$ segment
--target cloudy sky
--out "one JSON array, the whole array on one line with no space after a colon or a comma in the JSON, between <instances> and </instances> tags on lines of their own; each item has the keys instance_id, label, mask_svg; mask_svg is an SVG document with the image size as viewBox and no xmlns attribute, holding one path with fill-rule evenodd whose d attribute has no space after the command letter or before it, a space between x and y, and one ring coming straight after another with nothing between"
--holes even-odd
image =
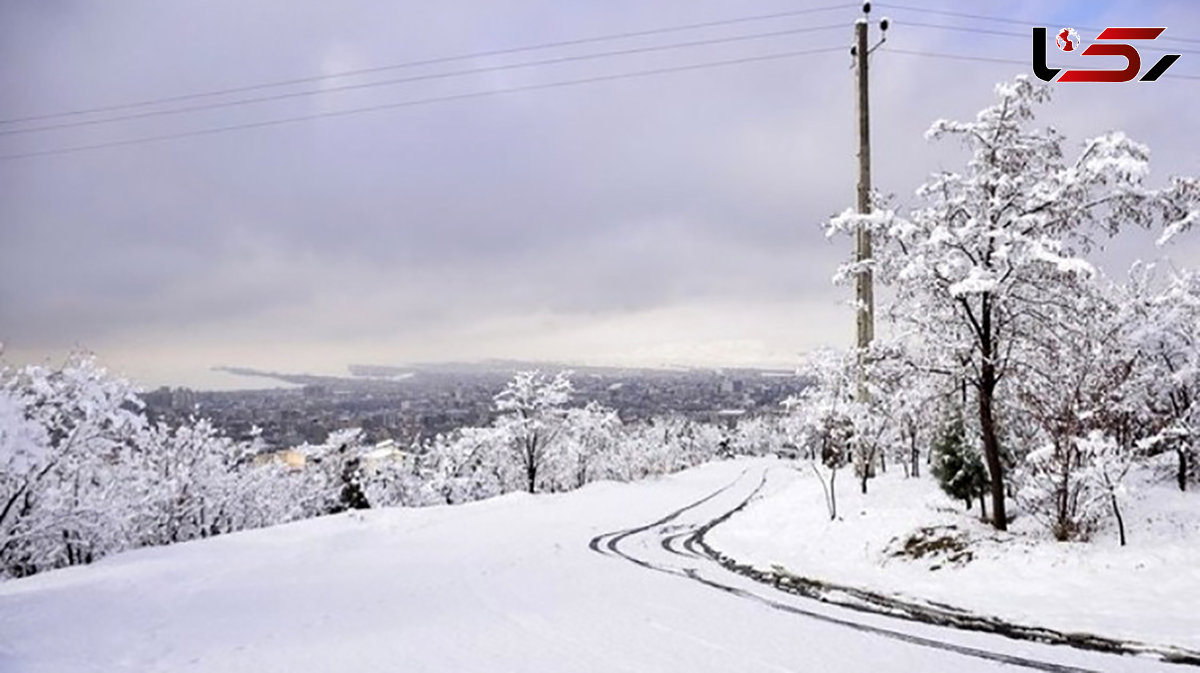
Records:
<instances>
[{"instance_id":1,"label":"cloudy sky","mask_svg":"<svg viewBox=\"0 0 1200 673\"><path fill-rule=\"evenodd\" d=\"M593 363L793 366L808 348L850 344L853 326L846 291L828 280L850 245L824 239L819 223L853 202L854 162L853 74L847 49L858 6L503 54L481 52L825 7L829 1L613 0L593 3L538 0L355 1L127 0L117 3L0 0L0 192L0 335L8 362L42 361L82 346L144 384L230 385L208 367L224 364L292 371L343 372L346 364L511 358ZM1015 24L931 13L964 5L907 0L920 9L876 5L871 18L891 17L888 43L871 57L875 186L907 203L927 173L961 164L959 149L928 144L921 134L936 117L966 118L991 101L993 84L1029 70L1029 25L1077 26L1085 40L1106 25L1165 25L1183 56L1168 74L1200 76L1200 11L1192 2L978 2L968 11L1016 20ZM1154 179L1200 172L1199 79L1165 77L1155 84L1060 85L1042 117L1074 141L1121 127L1154 150ZM1157 252L1144 234L1116 240L1104 257L1111 270ZM827 52L617 79L610 76L824 48ZM80 114L50 115L300 79L301 83ZM1200 246L1186 240L1168 252L1180 264L1200 263ZM339 73L462 55L468 58L326 79ZM1008 62L916 56L898 50L980 57ZM589 83L539 88L543 84L600 78ZM129 144L123 141L183 134L179 138ZM108 147L43 155L38 153L96 145ZM584 59L575 57L623 50L631 53ZM193 134L241 124L252 128ZM708 41L674 49L645 48Z\"/></svg>"}]
</instances>

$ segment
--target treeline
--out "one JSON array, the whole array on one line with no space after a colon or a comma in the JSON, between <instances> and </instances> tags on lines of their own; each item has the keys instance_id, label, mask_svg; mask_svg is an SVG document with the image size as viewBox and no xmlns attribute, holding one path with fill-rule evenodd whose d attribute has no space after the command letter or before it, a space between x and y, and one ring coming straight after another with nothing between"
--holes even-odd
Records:
<instances>
[{"instance_id":1,"label":"treeline","mask_svg":"<svg viewBox=\"0 0 1200 673\"><path fill-rule=\"evenodd\" d=\"M571 384L567 374L550 377L534 372L521 372L495 397L496 420L487 427L464 428L394 452L363 445L359 429L336 430L321 444L295 447L290 464L259 438L235 442L201 418L175 426L149 422L133 385L106 372L88 355L72 355L62 367L31 366L0 369L0 577L20 577L55 568L86 563L124 549L179 542L364 507L455 504L515 491L544 492L569 490L600 479L625 481L677 471L735 450L760 451L773 449L769 421L746 422L735 432L673 416L639 424L624 424L614 411L594 403L570 406Z\"/></svg>"}]
</instances>

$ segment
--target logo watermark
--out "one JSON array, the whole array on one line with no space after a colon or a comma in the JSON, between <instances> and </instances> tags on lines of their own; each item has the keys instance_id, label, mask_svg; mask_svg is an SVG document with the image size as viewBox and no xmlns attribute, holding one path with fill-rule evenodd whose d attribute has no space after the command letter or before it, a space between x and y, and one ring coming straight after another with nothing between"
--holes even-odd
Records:
<instances>
[{"instance_id":1,"label":"logo watermark","mask_svg":"<svg viewBox=\"0 0 1200 673\"><path fill-rule=\"evenodd\" d=\"M1141 71L1141 56L1135 47L1124 41L1149 41L1157 38L1167 29L1162 27L1109 27L1102 31L1091 44L1080 50L1083 42L1075 28L1063 28L1055 34L1055 44L1062 52L1084 56L1120 56L1126 60L1126 67L1122 69L1073 69L1049 68L1046 63L1047 41L1047 29L1043 27L1033 27L1033 72L1039 78L1048 82L1127 82L1136 79ZM1165 54L1138 79L1146 82L1155 81L1179 58L1180 54Z\"/></svg>"}]
</instances>

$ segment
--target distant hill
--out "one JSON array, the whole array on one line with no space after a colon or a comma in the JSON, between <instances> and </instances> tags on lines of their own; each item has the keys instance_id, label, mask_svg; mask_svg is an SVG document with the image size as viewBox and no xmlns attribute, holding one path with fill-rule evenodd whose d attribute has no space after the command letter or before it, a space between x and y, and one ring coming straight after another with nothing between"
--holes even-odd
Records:
<instances>
[{"instance_id":1,"label":"distant hill","mask_svg":"<svg viewBox=\"0 0 1200 673\"><path fill-rule=\"evenodd\" d=\"M580 375L596 375L610 377L656 377L678 375L726 374L776 376L794 376L795 370L728 367L622 367L579 365L550 362L536 362L516 360L491 359L473 362L443 362L400 365L352 364L347 366L348 376L339 376L278 372L238 366L214 366L213 370L241 376L269 379L295 385L317 385L334 386L351 382L399 383L422 374L497 375L509 376L517 371L536 369L546 371L570 370Z\"/></svg>"}]
</instances>

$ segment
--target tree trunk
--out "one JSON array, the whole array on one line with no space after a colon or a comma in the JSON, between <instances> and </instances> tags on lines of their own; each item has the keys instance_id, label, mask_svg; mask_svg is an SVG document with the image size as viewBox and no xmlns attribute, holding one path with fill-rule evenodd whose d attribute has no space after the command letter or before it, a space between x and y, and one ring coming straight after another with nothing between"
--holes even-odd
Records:
<instances>
[{"instance_id":1,"label":"tree trunk","mask_svg":"<svg viewBox=\"0 0 1200 673\"><path fill-rule=\"evenodd\" d=\"M981 356L979 400L978 404L985 461L989 472L992 501L992 524L996 530L1007 530L1003 468L1000 459L1000 448L997 436L994 412L994 395L997 383L994 355L995 350L992 338L990 304L986 295L983 299L981 333Z\"/></svg>"},{"instance_id":2,"label":"tree trunk","mask_svg":"<svg viewBox=\"0 0 1200 673\"><path fill-rule=\"evenodd\" d=\"M1187 480L1189 468L1187 448L1184 446L1179 446L1177 449L1178 464L1177 465L1177 483L1181 491L1187 491Z\"/></svg>"},{"instance_id":3,"label":"tree trunk","mask_svg":"<svg viewBox=\"0 0 1200 673\"><path fill-rule=\"evenodd\" d=\"M836 518L836 503L832 494L831 489L836 472L836 468L831 468L831 473L828 485L821 474L815 463L810 463L812 469L822 487L825 497L828 513L829 511L831 521Z\"/></svg>"},{"instance_id":4,"label":"tree trunk","mask_svg":"<svg viewBox=\"0 0 1200 673\"><path fill-rule=\"evenodd\" d=\"M536 433L531 437L524 438L525 446L525 467L527 482L527 491L531 494L535 493L536 489L536 482L539 465L538 446L540 438Z\"/></svg>"},{"instance_id":5,"label":"tree trunk","mask_svg":"<svg viewBox=\"0 0 1200 673\"><path fill-rule=\"evenodd\" d=\"M1071 495L1070 491L1072 471L1071 462L1073 450L1071 442L1068 438L1066 448L1062 451L1065 462L1062 468L1062 478L1058 487L1057 512L1058 525L1062 535L1061 540L1066 540L1074 534L1074 528L1071 515Z\"/></svg>"},{"instance_id":6,"label":"tree trunk","mask_svg":"<svg viewBox=\"0 0 1200 673\"><path fill-rule=\"evenodd\" d=\"M981 520L986 521L988 520L987 512L985 495L984 491L981 490L979 494L980 507L981 515Z\"/></svg>"},{"instance_id":7,"label":"tree trunk","mask_svg":"<svg viewBox=\"0 0 1200 673\"><path fill-rule=\"evenodd\" d=\"M1126 546L1126 534L1122 516L1116 495L1110 492L1110 500L1113 511L1118 524L1120 546Z\"/></svg>"},{"instance_id":8,"label":"tree trunk","mask_svg":"<svg viewBox=\"0 0 1200 673\"><path fill-rule=\"evenodd\" d=\"M919 461L920 455L915 428L910 428L911 471L911 476L915 478L920 476L919 467Z\"/></svg>"},{"instance_id":9,"label":"tree trunk","mask_svg":"<svg viewBox=\"0 0 1200 673\"><path fill-rule=\"evenodd\" d=\"M837 507L836 506L836 501L835 480L837 471L835 467L831 471L829 483L830 505L830 520L836 520Z\"/></svg>"},{"instance_id":10,"label":"tree trunk","mask_svg":"<svg viewBox=\"0 0 1200 673\"><path fill-rule=\"evenodd\" d=\"M980 393L979 411L983 440L984 455L990 478L989 482L992 500L992 526L998 530L1006 530L1006 521L1004 480L992 406L992 391L986 389ZM985 379L988 373L995 373L990 365L985 365Z\"/></svg>"}]
</instances>

